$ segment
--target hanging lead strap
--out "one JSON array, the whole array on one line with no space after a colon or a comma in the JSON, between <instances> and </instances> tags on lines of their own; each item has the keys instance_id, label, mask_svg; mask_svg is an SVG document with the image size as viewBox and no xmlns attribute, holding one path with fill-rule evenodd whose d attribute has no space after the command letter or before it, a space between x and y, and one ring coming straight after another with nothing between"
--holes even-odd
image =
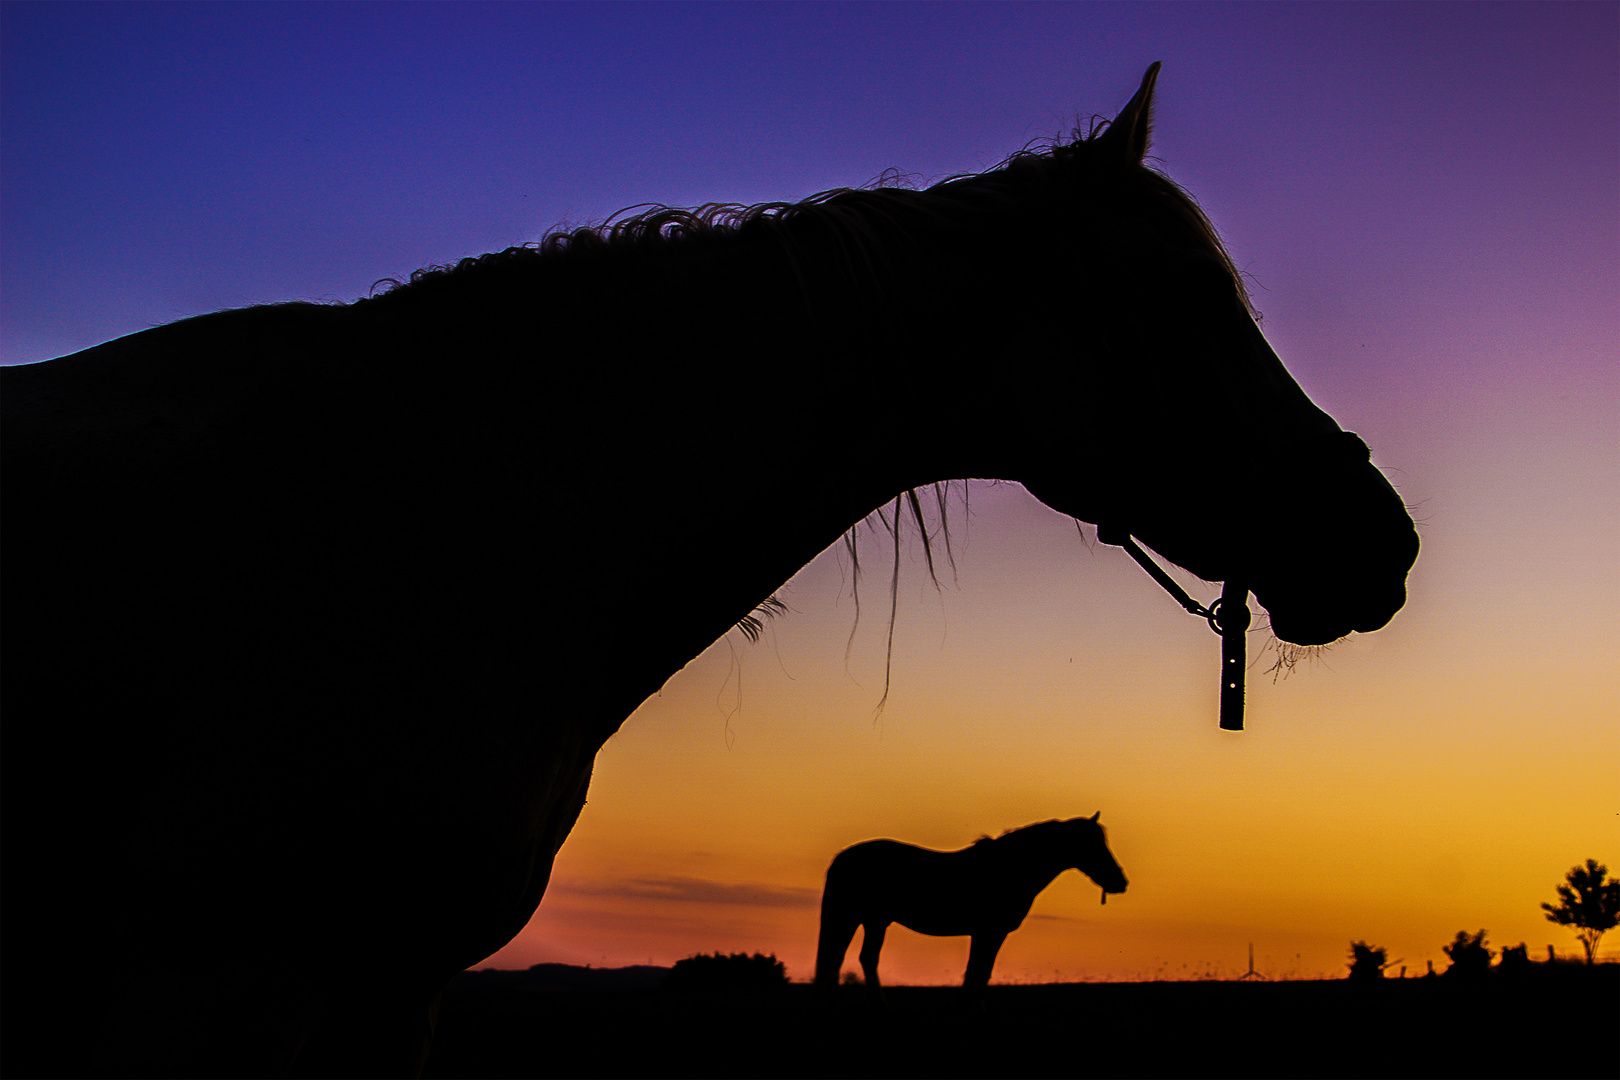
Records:
<instances>
[{"instance_id":1,"label":"hanging lead strap","mask_svg":"<svg viewBox=\"0 0 1620 1080\"><path fill-rule=\"evenodd\" d=\"M1225 583L1212 625L1218 625L1222 640L1222 670L1219 725L1223 730L1242 731L1244 724L1246 649L1246 633L1252 618L1247 603L1248 589L1229 580Z\"/></svg>"},{"instance_id":2,"label":"hanging lead strap","mask_svg":"<svg viewBox=\"0 0 1620 1080\"><path fill-rule=\"evenodd\" d=\"M1188 612L1205 618L1211 628L1222 637L1222 660L1219 725L1224 730L1243 731L1246 658L1246 632L1252 619L1247 604L1248 588L1230 581L1224 582L1222 596L1211 608L1198 604L1141 548L1127 532L1117 532L1099 525L1097 536L1100 542L1121 547L1164 589Z\"/></svg>"}]
</instances>

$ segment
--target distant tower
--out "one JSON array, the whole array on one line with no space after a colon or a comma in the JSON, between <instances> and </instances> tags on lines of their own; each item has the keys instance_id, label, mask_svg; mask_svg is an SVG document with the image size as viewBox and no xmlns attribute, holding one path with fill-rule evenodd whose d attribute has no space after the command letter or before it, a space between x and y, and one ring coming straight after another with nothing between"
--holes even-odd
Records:
<instances>
[{"instance_id":1,"label":"distant tower","mask_svg":"<svg viewBox=\"0 0 1620 1080\"><path fill-rule=\"evenodd\" d=\"M1246 973L1240 977L1238 981L1247 981L1252 980L1267 981L1266 977L1255 970L1254 965L1253 946L1251 942L1248 947L1249 960L1248 969Z\"/></svg>"}]
</instances>

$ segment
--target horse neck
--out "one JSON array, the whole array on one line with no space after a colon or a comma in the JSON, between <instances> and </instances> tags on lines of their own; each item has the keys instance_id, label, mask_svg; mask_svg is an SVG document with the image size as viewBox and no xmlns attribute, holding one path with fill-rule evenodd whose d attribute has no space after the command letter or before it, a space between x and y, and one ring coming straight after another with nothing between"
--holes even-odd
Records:
<instances>
[{"instance_id":1,"label":"horse neck","mask_svg":"<svg viewBox=\"0 0 1620 1080\"><path fill-rule=\"evenodd\" d=\"M446 320L487 341L483 401L523 454L567 480L539 488L549 497L560 490L558 554L537 550L534 559L568 567L568 580L555 586L580 592L570 638L586 644L612 639L638 652L625 666L648 674L629 691L639 702L848 530L908 489L968 473L963 444L971 427L938 418L955 387L945 375L918 371L901 346L919 321L881 296L853 296L847 267L812 243L789 266L771 245L738 242L733 246L677 245L542 266L538 281L501 286L502 297L468 299L449 288L418 316L423 325ZM625 612L634 612L633 643L626 644Z\"/></svg>"},{"instance_id":2,"label":"horse neck","mask_svg":"<svg viewBox=\"0 0 1620 1080\"><path fill-rule=\"evenodd\" d=\"M1054 836L1055 842L1045 842L1045 837L1024 838L1009 870L1009 875L1017 880L1022 888L1027 889L1032 897L1045 889L1057 876L1074 866L1071 849L1058 837Z\"/></svg>"}]
</instances>

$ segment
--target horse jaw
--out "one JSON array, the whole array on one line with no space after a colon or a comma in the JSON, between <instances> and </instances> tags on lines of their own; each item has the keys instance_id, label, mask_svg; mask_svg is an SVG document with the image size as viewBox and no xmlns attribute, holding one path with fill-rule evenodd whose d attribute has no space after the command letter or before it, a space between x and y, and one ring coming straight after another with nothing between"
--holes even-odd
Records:
<instances>
[{"instance_id":1,"label":"horse jaw","mask_svg":"<svg viewBox=\"0 0 1620 1080\"><path fill-rule=\"evenodd\" d=\"M1180 461L1151 460L1145 468L1127 460L1106 461L1105 469L1076 467L1068 477L1049 469L1024 470L1019 479L1040 501L1061 513L1099 526L1099 539L1108 544L1110 534L1129 534L1163 558L1209 582L1237 581L1247 586L1269 617L1269 629L1282 641L1301 646L1325 645L1355 633L1383 628L1406 603L1406 578L1419 553L1419 539L1405 505L1379 469L1371 463L1361 440L1317 411L1318 424L1273 440L1268 447L1267 467L1283 462L1284 485L1258 473L1246 460L1221 459L1214 451L1199 460L1191 447Z\"/></svg>"},{"instance_id":2,"label":"horse jaw","mask_svg":"<svg viewBox=\"0 0 1620 1080\"><path fill-rule=\"evenodd\" d=\"M1271 630L1280 640L1302 646L1327 645L1354 632L1369 633L1385 627L1407 600L1406 580L1419 552L1420 540L1402 501L1378 469L1366 461L1335 487L1336 496L1316 488L1297 501L1287 519L1263 544L1264 559L1248 579L1257 600L1268 612Z\"/></svg>"}]
</instances>

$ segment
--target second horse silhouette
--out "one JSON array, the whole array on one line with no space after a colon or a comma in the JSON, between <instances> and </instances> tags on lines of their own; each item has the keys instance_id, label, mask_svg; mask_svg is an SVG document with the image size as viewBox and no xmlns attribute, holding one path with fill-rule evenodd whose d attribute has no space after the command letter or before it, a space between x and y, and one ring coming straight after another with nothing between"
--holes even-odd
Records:
<instances>
[{"instance_id":1,"label":"second horse silhouette","mask_svg":"<svg viewBox=\"0 0 1620 1080\"><path fill-rule=\"evenodd\" d=\"M888 926L895 922L920 933L937 936L971 936L970 955L962 986L977 994L987 985L997 955L1006 936L1021 925L1037 895L1066 868L1079 869L1102 888L1104 895L1126 891L1127 879L1108 847L1099 812L1088 818L1046 821L1011 830L996 838L984 837L961 851L941 852L883 838L856 844L837 854L828 869L822 902L816 974L817 985L834 986L857 925L865 931L859 956L868 988L879 992L878 960Z\"/></svg>"}]
</instances>

